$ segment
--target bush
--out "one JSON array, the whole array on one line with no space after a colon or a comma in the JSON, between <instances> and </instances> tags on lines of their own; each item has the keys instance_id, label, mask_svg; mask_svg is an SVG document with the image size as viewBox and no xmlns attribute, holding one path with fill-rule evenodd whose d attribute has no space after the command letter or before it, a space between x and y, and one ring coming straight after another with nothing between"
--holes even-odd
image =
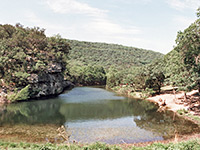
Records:
<instances>
[{"instance_id":1,"label":"bush","mask_svg":"<svg viewBox=\"0 0 200 150\"><path fill-rule=\"evenodd\" d=\"M11 101L15 101L26 100L30 98L30 94L29 91L30 85L27 85L26 87L22 89L17 93L15 93L9 96L8 99Z\"/></svg>"}]
</instances>

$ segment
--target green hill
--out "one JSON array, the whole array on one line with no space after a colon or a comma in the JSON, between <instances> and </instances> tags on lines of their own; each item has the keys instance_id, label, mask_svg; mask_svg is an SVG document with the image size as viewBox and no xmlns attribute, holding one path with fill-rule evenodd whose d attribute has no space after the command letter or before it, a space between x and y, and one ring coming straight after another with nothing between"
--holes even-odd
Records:
<instances>
[{"instance_id":1,"label":"green hill","mask_svg":"<svg viewBox=\"0 0 200 150\"><path fill-rule=\"evenodd\" d=\"M68 40L66 41L70 44L71 50L69 56L71 61L76 61L80 62L84 65L89 65L87 64L94 65L101 65L105 67L106 69L110 67L111 66L113 66L121 68L125 67L129 68L133 66L139 66L151 63L153 60L159 58L163 56L163 54L149 50L142 49L133 47L129 47L115 44L100 43L88 42L72 40Z\"/></svg>"},{"instance_id":2,"label":"green hill","mask_svg":"<svg viewBox=\"0 0 200 150\"><path fill-rule=\"evenodd\" d=\"M110 84L117 85L122 78L124 76L134 68L145 65L150 63L154 60L163 56L163 54L156 52L142 49L138 48L130 47L114 44L100 43L88 42L72 40L66 40L70 45L71 49L69 54L68 69L70 76L70 80L76 84L87 85L96 85L101 84L106 85ZM110 78L109 73L113 72L113 71L118 73L120 75L116 78L109 81Z\"/></svg>"}]
</instances>

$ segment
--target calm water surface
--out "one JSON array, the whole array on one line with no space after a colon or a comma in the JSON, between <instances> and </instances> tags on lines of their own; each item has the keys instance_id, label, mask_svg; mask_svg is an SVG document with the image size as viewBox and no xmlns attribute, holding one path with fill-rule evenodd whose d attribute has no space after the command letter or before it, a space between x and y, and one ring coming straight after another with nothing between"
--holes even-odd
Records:
<instances>
[{"instance_id":1,"label":"calm water surface","mask_svg":"<svg viewBox=\"0 0 200 150\"><path fill-rule=\"evenodd\" d=\"M18 103L0 107L0 138L6 138L23 141L47 141L51 139L57 139L56 131L59 126L64 125L67 129L68 134L70 134L70 141L74 141L82 143L90 143L99 141L112 144L121 143L130 143L150 141L161 140L174 137L174 133L182 134L186 134L194 132L199 132L198 126L181 118L175 117L169 112L161 113L157 111L157 106L149 102L138 100L136 100L116 95L102 88L86 87L77 87L60 95L59 97L53 99Z\"/></svg>"}]
</instances>

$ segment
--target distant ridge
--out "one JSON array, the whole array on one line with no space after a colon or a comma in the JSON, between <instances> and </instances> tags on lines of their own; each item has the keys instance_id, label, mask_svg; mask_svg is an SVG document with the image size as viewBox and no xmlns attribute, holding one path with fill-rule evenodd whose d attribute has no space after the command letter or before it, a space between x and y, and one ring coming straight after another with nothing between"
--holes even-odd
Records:
<instances>
[{"instance_id":1,"label":"distant ridge","mask_svg":"<svg viewBox=\"0 0 200 150\"><path fill-rule=\"evenodd\" d=\"M163 57L164 55L158 52L155 52L151 50L147 50L140 48L130 47L117 44L112 44L96 42L90 42L74 40L67 40L67 41L72 49L70 52L69 57L70 57L70 61L76 61L85 65L91 64L92 65L102 65L106 68L111 67L109 66L114 66L118 68L125 67L140 66L151 63L154 60Z\"/></svg>"}]
</instances>

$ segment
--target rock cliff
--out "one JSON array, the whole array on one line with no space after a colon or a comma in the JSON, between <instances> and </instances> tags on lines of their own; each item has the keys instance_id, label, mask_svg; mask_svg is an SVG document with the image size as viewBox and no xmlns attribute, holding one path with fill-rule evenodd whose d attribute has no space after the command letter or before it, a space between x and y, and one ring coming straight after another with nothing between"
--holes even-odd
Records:
<instances>
[{"instance_id":1,"label":"rock cliff","mask_svg":"<svg viewBox=\"0 0 200 150\"><path fill-rule=\"evenodd\" d=\"M2 103L19 100L34 99L36 98L37 99L45 97L46 98L53 96L56 96L60 94L67 88L72 88L74 85L69 81L64 80L63 69L62 65L58 63L53 63L55 64L50 64L48 67L48 71L37 73L39 74L34 73L30 74L30 75L27 79L28 83L24 89L24 87L19 87L19 89L22 89L17 93L7 94L7 90L3 88L0 91L0 103ZM28 89L25 93L20 91L22 91L26 88L27 89Z\"/></svg>"},{"instance_id":2,"label":"rock cliff","mask_svg":"<svg viewBox=\"0 0 200 150\"><path fill-rule=\"evenodd\" d=\"M59 94L63 92L64 89L73 86L71 82L67 81L64 80L64 77L62 73L62 67L59 63L55 63L48 66L48 72L44 72L39 74L32 74L28 77L28 81L30 86L30 98L38 98L43 97L54 96Z\"/></svg>"}]
</instances>

